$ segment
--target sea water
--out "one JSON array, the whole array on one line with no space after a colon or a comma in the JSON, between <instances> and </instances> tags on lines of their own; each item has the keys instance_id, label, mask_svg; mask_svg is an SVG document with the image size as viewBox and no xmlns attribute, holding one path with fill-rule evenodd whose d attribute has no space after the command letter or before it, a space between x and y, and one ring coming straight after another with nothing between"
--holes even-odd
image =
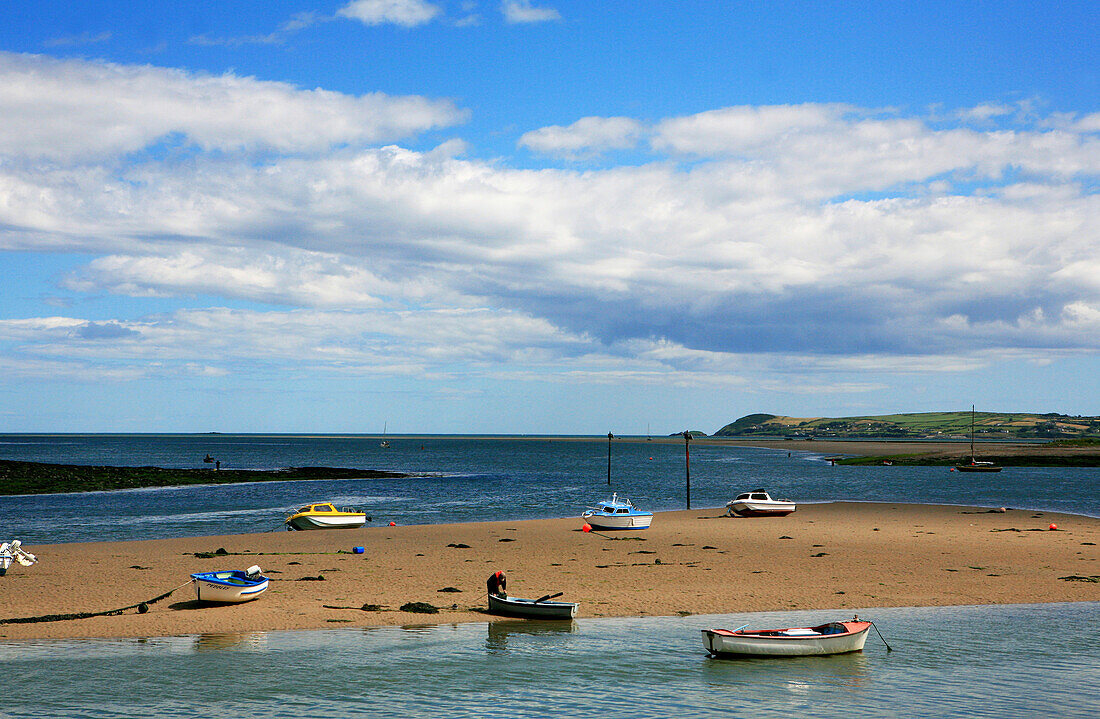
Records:
<instances>
[{"instance_id":1,"label":"sea water","mask_svg":"<svg viewBox=\"0 0 1100 719\"><path fill-rule=\"evenodd\" d=\"M682 442L615 441L611 446L611 480L608 484L608 442L574 438L392 437L383 449L377 437L348 436L314 437L271 435L0 435L0 459L92 465L203 467L205 455L219 459L223 468L270 469L297 466L332 466L407 472L408 478L281 481L28 496L0 496L0 539L19 538L28 544L139 539L279 531L291 510L309 502L327 501L367 511L373 526L565 517L576 516L614 491L629 497L637 506L654 511L685 509L690 498L692 508L719 508L740 492L760 487L800 503L839 501L899 502L1019 508L1100 516L1100 468L1008 468L997 474L958 474L945 467L832 466L821 453L691 443L689 456Z\"/></svg>"},{"instance_id":2,"label":"sea water","mask_svg":"<svg viewBox=\"0 0 1100 719\"><path fill-rule=\"evenodd\" d=\"M0 641L0 719L47 717L299 717L306 716L485 717L607 716L612 717L1100 717L1100 603L1068 604L858 610L881 629L893 652L872 634L863 653L828 657L729 660L709 658L702 648L700 628L802 626L848 618L848 612L800 612L664 618L585 619L563 624L520 621L112 640ZM35 543L146 538L280 530L287 509L316 499L363 507L377 523L430 523L571 516L615 490L650 510L684 509L689 477L692 507L720 507L736 493L760 486L803 503L842 500L1004 506L1100 516L1100 470L1009 468L996 475L962 476L941 467L834 467L821 454L692 444L689 466L682 444L619 442L612 445L612 484L607 483L607 443L551 439L391 438L388 450L365 437L0 435L0 458L60 463L195 467L208 452L233 469L318 465L410 472L411 478L257 483L0 498L0 537Z\"/></svg>"},{"instance_id":3,"label":"sea water","mask_svg":"<svg viewBox=\"0 0 1100 719\"><path fill-rule=\"evenodd\" d=\"M589 619L563 623L515 621L299 632L199 635L152 639L0 642L0 673L6 680L0 711L2 719L74 717L405 717L957 717L1048 717L1094 719L1100 715L1100 646L1096 632L1099 603L965 607L865 609L858 614L874 622L893 651L871 630L864 652L824 657L716 659L705 654L699 630L709 628L806 626L850 616L821 611L657 618Z\"/></svg>"}]
</instances>

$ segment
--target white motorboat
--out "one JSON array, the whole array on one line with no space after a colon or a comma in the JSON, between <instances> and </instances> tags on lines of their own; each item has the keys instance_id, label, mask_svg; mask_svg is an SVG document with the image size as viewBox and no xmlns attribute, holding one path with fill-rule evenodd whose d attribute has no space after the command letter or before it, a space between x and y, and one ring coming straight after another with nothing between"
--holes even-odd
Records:
<instances>
[{"instance_id":1,"label":"white motorboat","mask_svg":"<svg viewBox=\"0 0 1100 719\"><path fill-rule=\"evenodd\" d=\"M367 519L366 514L349 508L337 510L332 503L316 503L302 507L284 521L288 530L341 529L353 529L363 527Z\"/></svg>"},{"instance_id":2,"label":"white motorboat","mask_svg":"<svg viewBox=\"0 0 1100 719\"><path fill-rule=\"evenodd\" d=\"M717 629L702 629L703 644L711 655L794 656L827 655L859 651L863 649L871 623L857 619L845 622L833 622L813 627L780 629L748 630L742 627L735 630Z\"/></svg>"},{"instance_id":3,"label":"white motorboat","mask_svg":"<svg viewBox=\"0 0 1100 719\"><path fill-rule=\"evenodd\" d=\"M650 527L654 513L637 509L627 498L618 498L617 494L613 494L611 499L599 503L596 508L584 512L581 517L594 529L608 530L629 529L646 529Z\"/></svg>"},{"instance_id":4,"label":"white motorboat","mask_svg":"<svg viewBox=\"0 0 1100 719\"><path fill-rule=\"evenodd\" d=\"M195 587L197 600L205 602L228 603L241 603L255 599L268 588L269 581L267 577L263 576L260 567L255 565L245 570L230 570L190 574Z\"/></svg>"},{"instance_id":5,"label":"white motorboat","mask_svg":"<svg viewBox=\"0 0 1100 719\"><path fill-rule=\"evenodd\" d=\"M758 489L740 494L733 500L726 504L728 516L754 517L761 516L785 516L796 511L796 505L793 501L785 499L779 500L774 499L763 489Z\"/></svg>"}]
</instances>

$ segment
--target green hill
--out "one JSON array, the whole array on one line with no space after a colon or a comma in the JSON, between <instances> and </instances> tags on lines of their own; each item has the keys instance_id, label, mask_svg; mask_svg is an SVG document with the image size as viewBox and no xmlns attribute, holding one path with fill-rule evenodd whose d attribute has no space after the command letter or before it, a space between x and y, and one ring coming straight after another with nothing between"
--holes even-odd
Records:
<instances>
[{"instance_id":1,"label":"green hill","mask_svg":"<svg viewBox=\"0 0 1100 719\"><path fill-rule=\"evenodd\" d=\"M801 418L767 414L750 414L735 421L714 432L715 437L778 437L827 439L832 438L954 439L970 437L971 411L957 412L936 412L830 418L826 417ZM1071 439L1087 437L1100 437L1100 417L1056 414L978 412L974 414L975 439Z\"/></svg>"}]
</instances>

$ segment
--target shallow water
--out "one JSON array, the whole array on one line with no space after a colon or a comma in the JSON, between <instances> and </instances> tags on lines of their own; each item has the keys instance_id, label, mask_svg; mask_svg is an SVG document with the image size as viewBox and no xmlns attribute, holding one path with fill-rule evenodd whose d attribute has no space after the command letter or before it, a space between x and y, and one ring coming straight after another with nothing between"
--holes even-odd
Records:
<instances>
[{"instance_id":1,"label":"shallow water","mask_svg":"<svg viewBox=\"0 0 1100 719\"><path fill-rule=\"evenodd\" d=\"M824 657L726 660L707 657L698 630L710 627L804 626L847 617L833 612L784 612L675 618L587 619L563 624L514 621L452 625L194 636L134 640L0 641L0 667L6 686L0 717L300 717L304 716L485 717L605 716L614 717L1095 717L1100 715L1100 644L1096 640L1097 603L859 610L861 617L874 620L894 652L872 633L863 653Z\"/></svg>"},{"instance_id":2,"label":"shallow water","mask_svg":"<svg viewBox=\"0 0 1100 719\"><path fill-rule=\"evenodd\" d=\"M686 507L687 473L683 444L619 442L612 447L612 487L607 486L607 442L572 442L560 438L508 439L421 437L390 439L390 449L381 449L377 438L227 435L0 435L0 458L61 463L198 467L207 453L221 459L225 468L262 468L315 465L356 467L414 473L413 478L268 482L36 496L0 497L0 539L19 538L28 543L137 539L276 531L292 508L314 501L328 501L364 509L376 524L418 524L576 516L614 490L629 496L639 507L659 511ZM944 467L832 467L820 454L697 444L691 446L691 507L721 507L740 491L761 487L799 502L854 501L902 502L1019 508L1100 516L1100 468L1010 468L994 475L959 475Z\"/></svg>"}]
</instances>

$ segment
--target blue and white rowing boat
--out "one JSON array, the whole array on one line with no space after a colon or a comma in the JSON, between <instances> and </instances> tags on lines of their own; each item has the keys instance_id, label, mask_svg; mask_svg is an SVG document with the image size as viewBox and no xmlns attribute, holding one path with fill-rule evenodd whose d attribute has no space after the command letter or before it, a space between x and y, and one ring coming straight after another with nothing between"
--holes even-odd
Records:
<instances>
[{"instance_id":1,"label":"blue and white rowing boat","mask_svg":"<svg viewBox=\"0 0 1100 719\"><path fill-rule=\"evenodd\" d=\"M245 570L228 570L190 574L195 587L197 599L204 602L231 603L241 603L255 599L268 588L269 581L267 577L263 576L260 567L255 565Z\"/></svg>"}]
</instances>

